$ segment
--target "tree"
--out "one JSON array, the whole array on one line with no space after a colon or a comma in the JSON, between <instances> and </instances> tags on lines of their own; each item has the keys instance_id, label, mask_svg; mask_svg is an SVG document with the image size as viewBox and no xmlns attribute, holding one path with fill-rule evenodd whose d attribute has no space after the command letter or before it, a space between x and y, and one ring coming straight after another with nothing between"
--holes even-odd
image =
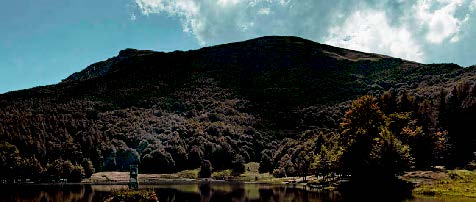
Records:
<instances>
[{"instance_id":1,"label":"tree","mask_svg":"<svg viewBox=\"0 0 476 202\"><path fill-rule=\"evenodd\" d=\"M138 152L134 149L128 148L122 149L122 148L117 150L116 163L117 167L116 169L124 170L128 170L129 169L129 165L134 164L139 164L140 160L139 162L140 157Z\"/></svg>"},{"instance_id":2,"label":"tree","mask_svg":"<svg viewBox=\"0 0 476 202\"><path fill-rule=\"evenodd\" d=\"M227 141L227 139L222 136L218 138L218 143L215 148L210 159L213 163L216 169L220 170L224 169L229 168L232 166L232 161L234 160L235 154L234 150L231 146Z\"/></svg>"},{"instance_id":3,"label":"tree","mask_svg":"<svg viewBox=\"0 0 476 202\"><path fill-rule=\"evenodd\" d=\"M396 136L404 144L410 146L412 155L416 167L422 169L427 169L431 166L435 165L437 157L439 153L443 152L445 139L440 135L432 134L428 131L425 132L423 126L418 125L418 120L414 118L412 112L401 112L399 113L393 113L388 116L388 122L390 132Z\"/></svg>"},{"instance_id":4,"label":"tree","mask_svg":"<svg viewBox=\"0 0 476 202\"><path fill-rule=\"evenodd\" d=\"M371 159L369 168L372 170L373 174L382 177L391 177L397 174L401 174L401 172L409 168L412 163L413 158L410 154L410 147L407 145L405 145L399 140L385 127L380 133L378 138L375 138L370 155L370 159Z\"/></svg>"},{"instance_id":5,"label":"tree","mask_svg":"<svg viewBox=\"0 0 476 202\"><path fill-rule=\"evenodd\" d=\"M190 149L189 156L189 160L191 167L196 168L201 165L201 162L204 155L202 149L199 147L195 145Z\"/></svg>"},{"instance_id":6,"label":"tree","mask_svg":"<svg viewBox=\"0 0 476 202\"><path fill-rule=\"evenodd\" d=\"M398 101L397 104L398 108L400 112L406 112L413 111L415 98L414 97L409 95L405 90L400 96Z\"/></svg>"},{"instance_id":7,"label":"tree","mask_svg":"<svg viewBox=\"0 0 476 202\"><path fill-rule=\"evenodd\" d=\"M82 168L83 166L85 176L86 178L90 178L95 171L95 170L92 163L89 159L84 159L82 163Z\"/></svg>"},{"instance_id":8,"label":"tree","mask_svg":"<svg viewBox=\"0 0 476 202\"><path fill-rule=\"evenodd\" d=\"M149 154L144 155L143 159L142 160L141 166L145 172L156 173L170 173L174 171L175 171L175 162L171 155L166 151L165 151L163 147L160 147L160 148L153 151Z\"/></svg>"},{"instance_id":9,"label":"tree","mask_svg":"<svg viewBox=\"0 0 476 202\"><path fill-rule=\"evenodd\" d=\"M62 159L57 159L52 163L47 164L47 172L46 170L47 176L48 178L54 180L59 180L61 177L63 169L62 167L63 161Z\"/></svg>"},{"instance_id":10,"label":"tree","mask_svg":"<svg viewBox=\"0 0 476 202\"><path fill-rule=\"evenodd\" d=\"M395 112L398 105L397 102L397 96L395 90L389 90L391 91L387 91L380 96L381 110L386 113L390 113Z\"/></svg>"},{"instance_id":11,"label":"tree","mask_svg":"<svg viewBox=\"0 0 476 202\"><path fill-rule=\"evenodd\" d=\"M259 171L260 173L271 172L273 169L273 163L271 150L266 149L261 152L261 158L260 162Z\"/></svg>"},{"instance_id":12,"label":"tree","mask_svg":"<svg viewBox=\"0 0 476 202\"><path fill-rule=\"evenodd\" d=\"M314 156L312 152L304 150L302 150L298 155L296 159L295 158L297 171L300 176L302 176L304 181L306 180L306 177L309 173L310 168L311 160L313 157Z\"/></svg>"},{"instance_id":13,"label":"tree","mask_svg":"<svg viewBox=\"0 0 476 202\"><path fill-rule=\"evenodd\" d=\"M380 109L375 98L371 96L363 96L353 102L352 106L345 114L344 120L341 125L342 129L342 137L345 143L342 158L343 165L352 176L353 180L365 180L370 178L379 179L383 179L388 177L393 178L395 174L406 169L411 164L412 159L409 153L409 147L401 143L389 130L387 118Z\"/></svg>"},{"instance_id":14,"label":"tree","mask_svg":"<svg viewBox=\"0 0 476 202\"><path fill-rule=\"evenodd\" d=\"M285 154L279 161L278 163L278 167L277 168L273 170L273 175L277 177L283 177L294 176L296 173L295 165L292 161L291 157L289 154Z\"/></svg>"},{"instance_id":15,"label":"tree","mask_svg":"<svg viewBox=\"0 0 476 202\"><path fill-rule=\"evenodd\" d=\"M176 167L177 170L181 170L186 169L191 167L189 166L191 165L187 164L188 160L188 155L184 147L180 145L173 145L175 146L170 146L166 149L171 155L174 159Z\"/></svg>"},{"instance_id":16,"label":"tree","mask_svg":"<svg viewBox=\"0 0 476 202\"><path fill-rule=\"evenodd\" d=\"M335 173L338 169L339 163L339 159L342 154L342 152L339 146L335 145L329 145L330 147L325 146L327 145L315 145L319 148L315 150L317 152L314 156L313 154L310 164L310 168L309 168L312 173L317 176L322 176L324 180L327 180L329 175L332 173Z\"/></svg>"},{"instance_id":17,"label":"tree","mask_svg":"<svg viewBox=\"0 0 476 202\"><path fill-rule=\"evenodd\" d=\"M368 166L369 158L374 138L377 138L381 127L385 125L385 115L379 108L374 97L370 96L363 96L353 102L352 106L345 114L343 122L341 123L342 133L342 137L345 149L342 157L345 168L355 176L366 170Z\"/></svg>"},{"instance_id":18,"label":"tree","mask_svg":"<svg viewBox=\"0 0 476 202\"><path fill-rule=\"evenodd\" d=\"M56 159L52 164L48 164L46 173L49 178L54 180L65 179L69 180L71 182L80 182L84 173L84 170L82 166L73 164L71 161L67 160L65 161L61 159Z\"/></svg>"},{"instance_id":19,"label":"tree","mask_svg":"<svg viewBox=\"0 0 476 202\"><path fill-rule=\"evenodd\" d=\"M27 158L23 158L20 162L16 171L19 176L25 179L30 179L34 181L39 180L40 178L43 174L44 170L37 158L33 156L34 157Z\"/></svg>"},{"instance_id":20,"label":"tree","mask_svg":"<svg viewBox=\"0 0 476 202\"><path fill-rule=\"evenodd\" d=\"M232 162L232 167L234 174L236 174L237 175L245 172L245 161L242 155L238 154L239 155L236 155L234 160Z\"/></svg>"},{"instance_id":21,"label":"tree","mask_svg":"<svg viewBox=\"0 0 476 202\"><path fill-rule=\"evenodd\" d=\"M71 161L67 160L65 161L63 161L61 167L62 169L61 174L62 178L68 179L72 179L73 178L71 174L73 173L73 171L75 168Z\"/></svg>"},{"instance_id":22,"label":"tree","mask_svg":"<svg viewBox=\"0 0 476 202\"><path fill-rule=\"evenodd\" d=\"M1 161L0 168L1 175L0 173L0 178L5 179L12 179L13 176L15 176L16 170L17 168L21 162L19 151L15 145L11 144L8 142L0 142L0 157Z\"/></svg>"},{"instance_id":23,"label":"tree","mask_svg":"<svg viewBox=\"0 0 476 202\"><path fill-rule=\"evenodd\" d=\"M213 168L211 162L208 160L203 160L201 164L199 174L198 173L199 178L207 178L211 177L212 172Z\"/></svg>"},{"instance_id":24,"label":"tree","mask_svg":"<svg viewBox=\"0 0 476 202\"><path fill-rule=\"evenodd\" d=\"M69 182L81 182L82 178L82 177L84 174L84 170L82 166L78 165L73 165L71 170L70 174L67 179L68 179Z\"/></svg>"},{"instance_id":25,"label":"tree","mask_svg":"<svg viewBox=\"0 0 476 202\"><path fill-rule=\"evenodd\" d=\"M104 169L107 170L116 170L117 166L116 156L117 152L117 151L114 145L110 145L105 151L104 154L103 159L104 157Z\"/></svg>"},{"instance_id":26,"label":"tree","mask_svg":"<svg viewBox=\"0 0 476 202\"><path fill-rule=\"evenodd\" d=\"M476 114L476 105L474 100L474 96L476 93L476 86L472 85L468 82L462 82L455 85L452 91L446 96L446 92L442 92L440 96L440 107L438 119L443 129L447 131L449 140L450 148L448 151L447 164L448 167L463 167L470 161L475 159L474 155L476 138L472 134L474 122L474 114Z\"/></svg>"}]
</instances>

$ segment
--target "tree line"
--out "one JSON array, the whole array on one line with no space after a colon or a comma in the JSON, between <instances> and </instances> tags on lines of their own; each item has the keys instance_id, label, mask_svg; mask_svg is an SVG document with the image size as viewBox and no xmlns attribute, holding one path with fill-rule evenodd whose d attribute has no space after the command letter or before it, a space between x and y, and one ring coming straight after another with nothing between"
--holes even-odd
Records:
<instances>
[{"instance_id":1,"label":"tree line","mask_svg":"<svg viewBox=\"0 0 476 202\"><path fill-rule=\"evenodd\" d=\"M95 172L113 170L127 170L130 164L139 164L141 172L154 173L170 173L202 166L220 170L232 168L243 168L243 163L253 161L260 162L260 172L272 172L276 176L304 176L310 174L332 177L336 175L351 175L355 177L373 175L391 176L410 169L428 169L435 165L444 165L448 167L463 167L474 160L475 137L470 133L475 114L475 86L470 82L461 81L448 90L442 90L433 97L419 96L410 91L387 91L381 95L365 96L351 102L317 110L335 110L335 115L303 115L302 123L307 123L313 116L323 121L328 127L310 128L302 127L291 132L295 135L283 135L250 111L252 102L239 96L235 92L220 87L211 79L200 79L188 87L183 88L169 96L157 98L150 108L133 107L119 108L107 102L90 98L67 100L57 100L45 97L40 106L38 100L28 99L8 104L2 101L0 132L2 138L0 149L2 161L0 178L6 181L29 179L36 181L67 179L74 182ZM344 114L336 116L342 108L346 109Z\"/></svg>"},{"instance_id":2,"label":"tree line","mask_svg":"<svg viewBox=\"0 0 476 202\"><path fill-rule=\"evenodd\" d=\"M381 179L392 178L404 171L416 169L430 169L437 165L441 165L450 168L463 168L476 160L474 155L476 136L471 133L476 112L475 99L475 85L468 82L462 82L455 85L451 91L441 90L435 99L417 97L406 91L399 92L389 91L379 96L366 95L355 100L343 116L339 128L334 130L324 129L307 130L295 138L287 138L275 149L267 149L262 152L260 166L261 172L271 172L277 177L317 175L327 177L332 177L336 175L349 175L356 180L367 180L372 177Z\"/></svg>"}]
</instances>

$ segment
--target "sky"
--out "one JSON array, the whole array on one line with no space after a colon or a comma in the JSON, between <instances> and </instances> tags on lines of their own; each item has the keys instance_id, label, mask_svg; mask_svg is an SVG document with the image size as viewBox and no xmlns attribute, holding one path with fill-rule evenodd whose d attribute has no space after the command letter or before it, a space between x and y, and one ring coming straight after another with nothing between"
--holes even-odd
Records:
<instances>
[{"instance_id":1,"label":"sky","mask_svg":"<svg viewBox=\"0 0 476 202\"><path fill-rule=\"evenodd\" d=\"M0 93L16 90L57 83L71 74L81 70L91 64L117 55L120 50L130 48L165 51L197 49L201 47L244 40L267 35L289 35L303 37L317 42L350 49L383 54L424 63L455 63L466 67L476 63L476 0L279 0L93 0L16 0L0 2Z\"/></svg>"}]
</instances>

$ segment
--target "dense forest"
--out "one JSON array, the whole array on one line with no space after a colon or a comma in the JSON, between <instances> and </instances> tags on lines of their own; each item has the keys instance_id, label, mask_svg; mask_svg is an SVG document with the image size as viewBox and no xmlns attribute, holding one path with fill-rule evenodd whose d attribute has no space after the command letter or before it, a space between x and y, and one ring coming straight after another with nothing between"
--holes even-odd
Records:
<instances>
[{"instance_id":1,"label":"dense forest","mask_svg":"<svg viewBox=\"0 0 476 202\"><path fill-rule=\"evenodd\" d=\"M272 172L276 176L298 176L312 174L326 176L349 173L355 180L367 176L391 176L412 169L428 169L438 164L450 168L466 166L475 161L476 139L472 124L476 123L476 66L464 68L454 64L421 64L381 55L365 53L337 48L295 37L263 37L246 41L209 47L191 51L159 52L128 49L121 51L118 56L94 64L54 85L0 94L0 179L4 182L20 179L38 181L57 180L61 178L77 181L98 171L127 170L130 164L138 164L142 173L168 173L197 168L204 164L216 170L239 168L246 162L260 162L260 172Z\"/></svg>"}]
</instances>

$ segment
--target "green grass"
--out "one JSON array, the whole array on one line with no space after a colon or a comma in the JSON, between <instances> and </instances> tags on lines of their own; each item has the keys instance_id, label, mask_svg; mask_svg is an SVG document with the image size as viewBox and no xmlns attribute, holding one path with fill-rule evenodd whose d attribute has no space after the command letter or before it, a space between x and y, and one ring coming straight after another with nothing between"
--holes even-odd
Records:
<instances>
[{"instance_id":1,"label":"green grass","mask_svg":"<svg viewBox=\"0 0 476 202\"><path fill-rule=\"evenodd\" d=\"M212 178L217 179L232 179L242 181L256 181L256 179L261 180L268 180L275 177L268 173L259 173L259 163L255 162L251 162L246 164L245 165L245 172L241 174L234 173L232 169L223 170L219 171L212 172ZM199 168L195 169L182 171L172 174L162 174L161 178L173 179L177 178L194 179L198 179Z\"/></svg>"},{"instance_id":2,"label":"green grass","mask_svg":"<svg viewBox=\"0 0 476 202\"><path fill-rule=\"evenodd\" d=\"M228 170L225 170L213 172L211 177L215 179L223 179L228 178L233 176L233 171L230 169L226 169Z\"/></svg>"},{"instance_id":3,"label":"green grass","mask_svg":"<svg viewBox=\"0 0 476 202\"><path fill-rule=\"evenodd\" d=\"M255 162L252 162L245 164L245 172L237 177L239 181L249 181L254 182L252 181L263 182L268 182L277 181L277 178L276 178L272 175L269 173L259 173L259 163Z\"/></svg>"},{"instance_id":4,"label":"green grass","mask_svg":"<svg viewBox=\"0 0 476 202\"><path fill-rule=\"evenodd\" d=\"M448 170L448 178L442 179L432 183L423 184L416 187L413 191L415 195L434 196L440 196L463 197L469 197L476 198L476 171L460 170Z\"/></svg>"},{"instance_id":5,"label":"green grass","mask_svg":"<svg viewBox=\"0 0 476 202\"><path fill-rule=\"evenodd\" d=\"M155 192L154 191L144 190L120 190L112 193L105 201L108 202L126 202L145 201L157 201L157 197Z\"/></svg>"},{"instance_id":6,"label":"green grass","mask_svg":"<svg viewBox=\"0 0 476 202\"><path fill-rule=\"evenodd\" d=\"M283 183L285 179L279 178L275 178L272 174L268 173L259 173L259 163L255 162L250 162L246 164L245 165L245 172L240 174L232 173L234 172L230 169L221 171L213 172L212 174L212 178L217 179L225 179L245 182L249 182L270 183Z\"/></svg>"},{"instance_id":7,"label":"green grass","mask_svg":"<svg viewBox=\"0 0 476 202\"><path fill-rule=\"evenodd\" d=\"M176 173L178 177L182 178L191 179L196 179L198 178L199 168L191 170L184 170L177 173Z\"/></svg>"}]
</instances>

